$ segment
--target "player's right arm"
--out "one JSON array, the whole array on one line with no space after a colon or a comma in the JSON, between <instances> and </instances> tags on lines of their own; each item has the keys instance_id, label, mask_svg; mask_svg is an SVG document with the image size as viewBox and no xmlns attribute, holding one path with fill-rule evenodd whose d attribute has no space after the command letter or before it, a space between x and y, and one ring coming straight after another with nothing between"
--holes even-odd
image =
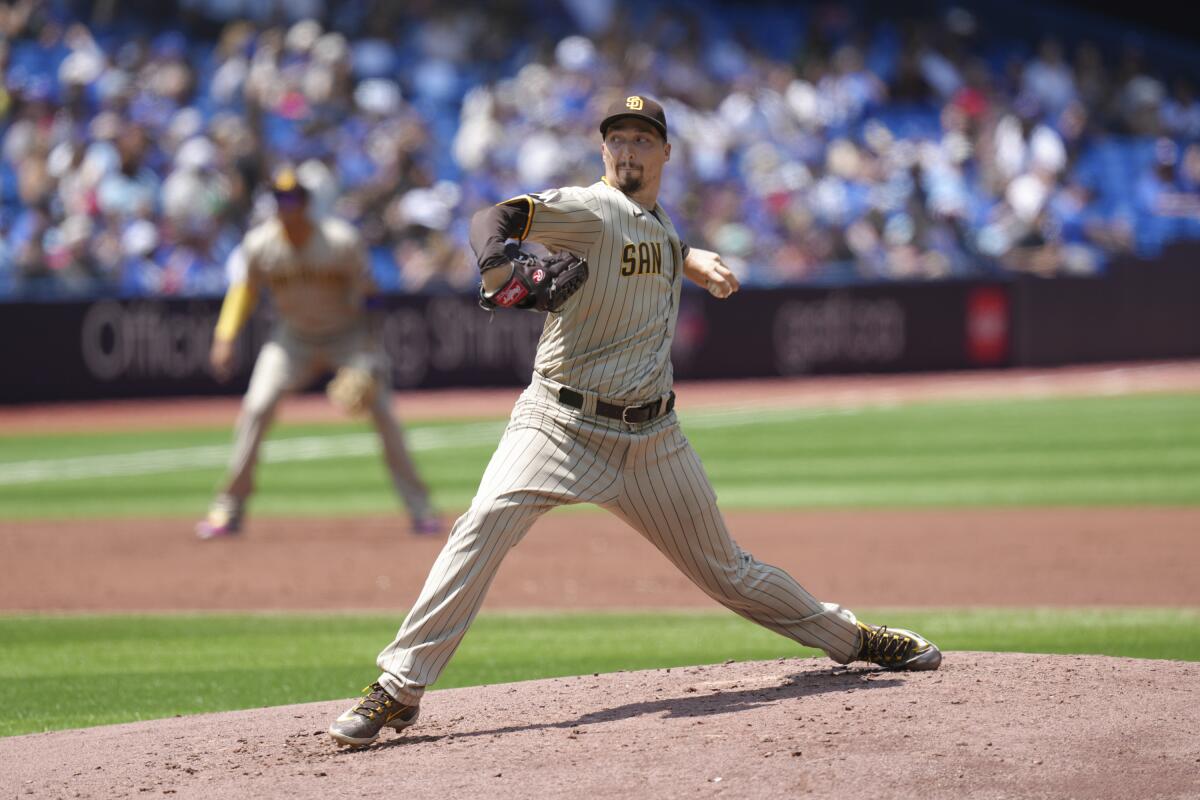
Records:
<instances>
[{"instance_id":1,"label":"player's right arm","mask_svg":"<svg viewBox=\"0 0 1200 800\"><path fill-rule=\"evenodd\" d=\"M230 282L217 323L210 352L210 364L216 377L223 381L231 377L237 336L257 304L258 294L257 285L252 279L248 268L244 245L239 245L230 255L226 265L227 276Z\"/></svg>"}]
</instances>

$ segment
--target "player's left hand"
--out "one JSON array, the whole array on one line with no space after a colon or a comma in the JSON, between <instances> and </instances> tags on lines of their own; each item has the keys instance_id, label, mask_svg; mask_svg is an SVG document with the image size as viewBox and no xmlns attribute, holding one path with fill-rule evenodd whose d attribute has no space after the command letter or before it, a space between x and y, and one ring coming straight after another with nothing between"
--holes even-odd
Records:
<instances>
[{"instance_id":1,"label":"player's left hand","mask_svg":"<svg viewBox=\"0 0 1200 800\"><path fill-rule=\"evenodd\" d=\"M510 275L495 291L488 291L486 278L480 289L480 305L488 311L497 307L512 307L543 312L557 312L582 286L588 278L588 266L586 260L565 250L540 259L511 244L508 249Z\"/></svg>"},{"instance_id":2,"label":"player's left hand","mask_svg":"<svg viewBox=\"0 0 1200 800\"><path fill-rule=\"evenodd\" d=\"M326 392L330 400L338 409L351 416L357 416L367 413L375 401L378 388L374 375L365 368L345 366L339 369L327 385Z\"/></svg>"},{"instance_id":3,"label":"player's left hand","mask_svg":"<svg viewBox=\"0 0 1200 800\"><path fill-rule=\"evenodd\" d=\"M684 273L687 278L719 299L727 298L740 289L740 283L734 274L724 263L718 253L691 247L684 262Z\"/></svg>"}]
</instances>

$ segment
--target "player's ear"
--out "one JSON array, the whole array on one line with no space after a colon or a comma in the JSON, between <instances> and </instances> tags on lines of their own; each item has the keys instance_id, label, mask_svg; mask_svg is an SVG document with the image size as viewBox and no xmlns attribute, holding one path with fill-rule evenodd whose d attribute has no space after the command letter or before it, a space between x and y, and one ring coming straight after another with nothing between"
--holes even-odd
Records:
<instances>
[{"instance_id":1,"label":"player's ear","mask_svg":"<svg viewBox=\"0 0 1200 800\"><path fill-rule=\"evenodd\" d=\"M664 161L669 161L671 152L671 146L670 142L664 142L664 152L665 156Z\"/></svg>"}]
</instances>

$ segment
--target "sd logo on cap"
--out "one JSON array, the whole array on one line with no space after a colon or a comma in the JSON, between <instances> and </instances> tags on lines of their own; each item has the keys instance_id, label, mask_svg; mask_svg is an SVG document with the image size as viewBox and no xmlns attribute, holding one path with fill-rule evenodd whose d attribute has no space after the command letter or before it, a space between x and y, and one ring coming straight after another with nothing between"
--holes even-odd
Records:
<instances>
[{"instance_id":1,"label":"sd logo on cap","mask_svg":"<svg viewBox=\"0 0 1200 800\"><path fill-rule=\"evenodd\" d=\"M608 112L600 124L600 130L603 136L607 134L607 129L619 119L632 117L646 120L662 135L663 139L667 140L667 128L665 114L661 105L652 99L641 95L632 95L616 101L609 107Z\"/></svg>"}]
</instances>

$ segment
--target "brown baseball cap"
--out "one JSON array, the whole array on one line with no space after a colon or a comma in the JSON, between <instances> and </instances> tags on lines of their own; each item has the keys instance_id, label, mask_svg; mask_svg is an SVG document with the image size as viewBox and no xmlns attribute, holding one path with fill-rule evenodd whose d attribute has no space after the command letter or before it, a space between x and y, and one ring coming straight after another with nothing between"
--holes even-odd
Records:
<instances>
[{"instance_id":1,"label":"brown baseball cap","mask_svg":"<svg viewBox=\"0 0 1200 800\"><path fill-rule=\"evenodd\" d=\"M600 124L599 128L602 135L606 135L607 129L619 119L632 117L649 121L660 133L665 141L667 137L667 128L665 114L661 105L651 98L641 95L632 95L614 101L610 106L606 115Z\"/></svg>"}]
</instances>

